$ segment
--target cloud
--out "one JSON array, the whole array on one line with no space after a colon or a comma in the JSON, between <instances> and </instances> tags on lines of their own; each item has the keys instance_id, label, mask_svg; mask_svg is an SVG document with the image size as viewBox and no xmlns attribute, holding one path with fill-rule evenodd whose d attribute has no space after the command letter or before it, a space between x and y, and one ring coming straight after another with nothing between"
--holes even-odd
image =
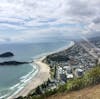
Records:
<instances>
[{"instance_id":1,"label":"cloud","mask_svg":"<svg viewBox=\"0 0 100 99\"><path fill-rule=\"evenodd\" d=\"M100 16L98 17L96 17L93 21L94 24L99 24L100 22Z\"/></svg>"},{"instance_id":2,"label":"cloud","mask_svg":"<svg viewBox=\"0 0 100 99\"><path fill-rule=\"evenodd\" d=\"M89 1L87 0L82 1L84 0L69 0L69 6L70 4L69 13L74 16L85 17L83 16L88 17L93 15L97 12L92 11L96 9L93 7L91 7L91 5Z\"/></svg>"},{"instance_id":3,"label":"cloud","mask_svg":"<svg viewBox=\"0 0 100 99\"><path fill-rule=\"evenodd\" d=\"M18 41L18 37L19 39L19 41L31 40L33 38L48 37L50 36L51 37L59 35L59 34L63 36L79 36L84 34L85 35L89 35L97 33L99 33L100 29L100 14L99 16L100 10L100 0L90 0L92 1L86 0L0 0L0 36L3 36L3 38L7 38L11 40L12 41Z\"/></svg>"}]
</instances>

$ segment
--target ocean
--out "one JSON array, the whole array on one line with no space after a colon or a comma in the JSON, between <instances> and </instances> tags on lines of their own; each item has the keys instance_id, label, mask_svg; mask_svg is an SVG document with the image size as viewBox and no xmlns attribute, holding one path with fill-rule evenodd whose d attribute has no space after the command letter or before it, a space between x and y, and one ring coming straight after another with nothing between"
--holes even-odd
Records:
<instances>
[{"instance_id":1,"label":"ocean","mask_svg":"<svg viewBox=\"0 0 100 99\"><path fill-rule=\"evenodd\" d=\"M38 69L36 65L34 63L34 66L30 64L23 64L25 65L13 66L0 66L0 99L7 99L7 97L13 94L15 94L23 88L29 81L38 71ZM70 41L64 41L60 42L56 42L36 43L18 44L1 44L0 47L0 53L9 52L10 52L14 53L14 57L8 58L0 58L0 62L7 61L15 60L16 61L31 61L36 59L43 55L57 50L66 46L70 44Z\"/></svg>"}]
</instances>

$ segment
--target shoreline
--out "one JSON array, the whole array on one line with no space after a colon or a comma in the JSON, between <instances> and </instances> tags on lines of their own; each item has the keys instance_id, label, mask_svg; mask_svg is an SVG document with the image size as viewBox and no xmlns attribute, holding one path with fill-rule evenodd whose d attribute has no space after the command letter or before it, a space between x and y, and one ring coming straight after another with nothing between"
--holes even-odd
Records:
<instances>
[{"instance_id":1,"label":"shoreline","mask_svg":"<svg viewBox=\"0 0 100 99\"><path fill-rule=\"evenodd\" d=\"M50 72L49 74L50 70L49 65L46 64L41 61L46 57L43 57L39 59L34 61L33 64L35 64L39 67L39 71L38 72L29 82L24 88L15 95L13 96L8 97L8 99L13 99L18 97L21 96L25 97L26 96L30 93L30 91L34 90L36 88L43 83L48 80L49 77L50 79Z\"/></svg>"},{"instance_id":2,"label":"shoreline","mask_svg":"<svg viewBox=\"0 0 100 99\"><path fill-rule=\"evenodd\" d=\"M38 87L38 86L42 84L49 79L47 78L50 78L50 68L48 64L42 62L42 59L43 61L46 57L47 56L51 54L60 52L61 51L66 50L73 46L75 44L72 40L68 46L64 46L63 48L59 48L58 50L45 54L42 56L41 56L37 59L33 61L33 64L36 64L39 70L38 71L38 72L29 82L24 88L14 95L12 96L10 96L6 99L13 99L18 97L21 96L25 97L26 96L33 90Z\"/></svg>"}]
</instances>

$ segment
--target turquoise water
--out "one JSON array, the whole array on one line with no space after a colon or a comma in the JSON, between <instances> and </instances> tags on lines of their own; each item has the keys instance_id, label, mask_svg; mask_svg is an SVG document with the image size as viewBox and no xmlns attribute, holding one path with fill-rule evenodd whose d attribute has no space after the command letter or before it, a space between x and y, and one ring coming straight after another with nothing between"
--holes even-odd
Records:
<instances>
[{"instance_id":1,"label":"turquoise water","mask_svg":"<svg viewBox=\"0 0 100 99\"><path fill-rule=\"evenodd\" d=\"M31 79L30 77L35 75L36 72L38 72L37 66L34 63L34 66L33 66L29 64L23 64L25 65L15 66L0 66L0 97L3 98L3 96L7 95L8 96L12 94L16 91L21 90L21 88L23 88L27 82ZM48 53L56 50L63 47L68 45L70 42L68 41L66 42L62 42L42 43L20 44L6 44L0 45L0 53L11 51L12 52L16 55L15 56L11 58L0 58L0 62L5 61L13 60L22 61L30 61L34 59L36 59L37 56L40 56L44 54L44 53Z\"/></svg>"}]
</instances>

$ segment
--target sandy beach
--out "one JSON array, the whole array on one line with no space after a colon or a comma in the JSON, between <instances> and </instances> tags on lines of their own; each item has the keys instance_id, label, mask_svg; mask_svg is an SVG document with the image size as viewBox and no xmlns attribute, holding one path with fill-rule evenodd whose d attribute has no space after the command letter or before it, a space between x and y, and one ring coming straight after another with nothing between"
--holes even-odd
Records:
<instances>
[{"instance_id":1,"label":"sandy beach","mask_svg":"<svg viewBox=\"0 0 100 99\"><path fill-rule=\"evenodd\" d=\"M20 96L24 96L23 97L28 95L30 91L34 89L49 79L47 78L50 78L50 72L49 74L50 70L50 69L48 65L42 62L42 61L45 57L45 56L33 62L39 66L39 72L35 75L36 76L32 78L34 79L30 79L32 80L27 84L25 88L24 88L14 96L11 96L7 99L11 99L16 98Z\"/></svg>"},{"instance_id":2,"label":"sandy beach","mask_svg":"<svg viewBox=\"0 0 100 99\"><path fill-rule=\"evenodd\" d=\"M73 40L68 46L62 48L55 51L51 52L47 54L42 57L41 57L36 60L34 60L33 65L34 63L38 66L39 70L38 73L30 80L32 81L28 81L30 82L20 91L15 95L10 96L8 99L12 99L16 98L20 96L24 96L23 97L28 95L30 91L36 88L40 85L44 83L44 82L48 80L49 77L50 79L50 69L49 65L42 62L43 58L44 60L46 56L51 54L60 52L61 51L66 50L74 45L74 44Z\"/></svg>"}]
</instances>

